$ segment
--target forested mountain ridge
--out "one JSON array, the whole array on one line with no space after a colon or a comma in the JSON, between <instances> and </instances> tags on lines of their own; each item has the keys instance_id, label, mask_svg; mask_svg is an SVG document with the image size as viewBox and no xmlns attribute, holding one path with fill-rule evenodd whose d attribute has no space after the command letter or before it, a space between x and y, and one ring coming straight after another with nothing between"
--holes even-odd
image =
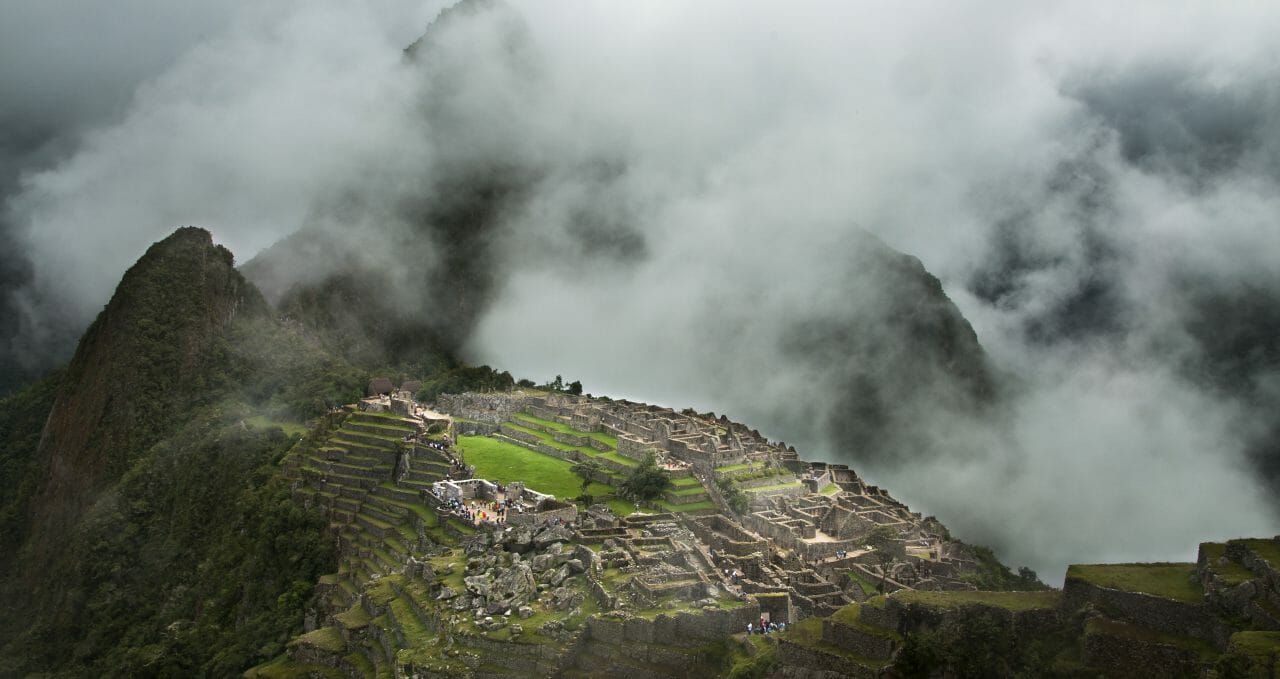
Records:
<instances>
[{"instance_id":1,"label":"forested mountain ridge","mask_svg":"<svg viewBox=\"0 0 1280 679\"><path fill-rule=\"evenodd\" d=\"M221 675L247 663L266 642L296 625L314 573L330 558L315 517L292 504L270 465L295 438L267 424L264 413L296 420L358 395L366 374L316 348L304 335L275 321L261 294L237 272L230 251L214 244L208 231L187 227L158 242L124 275L115 295L84 336L67 369L4 400L4 527L3 636L0 676L57 668L65 676L140 676L202 671Z\"/></svg>"}]
</instances>

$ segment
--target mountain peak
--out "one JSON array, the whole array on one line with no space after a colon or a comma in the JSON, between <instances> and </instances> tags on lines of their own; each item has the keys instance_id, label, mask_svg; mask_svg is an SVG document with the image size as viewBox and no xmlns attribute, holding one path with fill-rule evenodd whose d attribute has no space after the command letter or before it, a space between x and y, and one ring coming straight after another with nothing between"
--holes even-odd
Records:
<instances>
[{"instance_id":1,"label":"mountain peak","mask_svg":"<svg viewBox=\"0 0 1280 679\"><path fill-rule=\"evenodd\" d=\"M43 433L38 454L44 473L31 508L33 535L53 533L86 506L96 492L126 468L120 452L136 456L161 437L181 413L198 404L223 378L220 371L226 355L225 329L240 315L266 313L267 306L260 293L235 270L233 253L214 242L208 230L186 226L154 244L124 275L112 298L82 338L69 365Z\"/></svg>"}]
</instances>

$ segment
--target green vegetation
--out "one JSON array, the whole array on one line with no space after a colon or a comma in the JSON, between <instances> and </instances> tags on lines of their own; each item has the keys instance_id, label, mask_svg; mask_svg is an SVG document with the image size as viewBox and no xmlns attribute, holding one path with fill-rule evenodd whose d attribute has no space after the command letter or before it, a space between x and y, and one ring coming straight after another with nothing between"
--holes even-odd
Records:
<instances>
[{"instance_id":1,"label":"green vegetation","mask_svg":"<svg viewBox=\"0 0 1280 679\"><path fill-rule=\"evenodd\" d=\"M776 639L759 635L746 636L746 642L753 647L753 653L749 655L743 654L730 657L728 669L726 675L728 679L763 679L773 673L778 666Z\"/></svg>"},{"instance_id":2,"label":"green vegetation","mask_svg":"<svg viewBox=\"0 0 1280 679\"><path fill-rule=\"evenodd\" d=\"M865 544L872 548L881 566L882 570L886 569L887 565L895 560L904 558L905 550L897 532L888 526L882 525L876 525L868 534L865 539ZM885 588L885 580L886 576L882 576L881 580L877 585L877 592L883 592Z\"/></svg>"},{"instance_id":3,"label":"green vegetation","mask_svg":"<svg viewBox=\"0 0 1280 679\"><path fill-rule=\"evenodd\" d=\"M655 503L664 511L676 513L702 511L716 508L715 502L709 500L704 502L677 504L669 502L665 500L656 500Z\"/></svg>"},{"instance_id":4,"label":"green vegetation","mask_svg":"<svg viewBox=\"0 0 1280 679\"><path fill-rule=\"evenodd\" d=\"M42 431L61 381L60 372L0 400L0 572L12 572L6 566L7 561L14 553L25 535L28 523L22 515L28 499L35 490L36 453Z\"/></svg>"},{"instance_id":5,"label":"green vegetation","mask_svg":"<svg viewBox=\"0 0 1280 679\"><path fill-rule=\"evenodd\" d=\"M856 571L847 571L845 575L850 580L858 586L865 594L870 595L878 593L878 585L868 580Z\"/></svg>"},{"instance_id":6,"label":"green vegetation","mask_svg":"<svg viewBox=\"0 0 1280 679\"><path fill-rule=\"evenodd\" d=\"M963 576L964 580L976 586L978 590L1016 591L1046 590L1050 588L1038 579L1034 571L1028 568L1021 568L1015 574L997 558L991 549L980 545L968 545L976 560L978 568L975 572Z\"/></svg>"},{"instance_id":7,"label":"green vegetation","mask_svg":"<svg viewBox=\"0 0 1280 679\"><path fill-rule=\"evenodd\" d=\"M1273 568L1280 569L1280 540L1270 539L1240 539L1229 541L1233 544L1243 544L1256 554L1269 562Z\"/></svg>"},{"instance_id":8,"label":"green vegetation","mask_svg":"<svg viewBox=\"0 0 1280 679\"><path fill-rule=\"evenodd\" d=\"M476 476L504 483L521 480L531 489L565 499L576 497L580 492L581 480L574 472L572 463L513 444L487 437L461 436L458 440L458 446L462 451L465 461L476 468ZM588 486L588 492L594 496L600 497L613 493L613 487L604 484L594 483Z\"/></svg>"},{"instance_id":9,"label":"green vegetation","mask_svg":"<svg viewBox=\"0 0 1280 679\"><path fill-rule=\"evenodd\" d=\"M777 635L799 645L842 658L872 670L877 670L887 665L889 661L869 658L850 651L849 649L829 644L822 639L822 618L808 618L787 626L787 630Z\"/></svg>"},{"instance_id":10,"label":"green vegetation","mask_svg":"<svg viewBox=\"0 0 1280 679\"><path fill-rule=\"evenodd\" d=\"M291 437L299 437L304 435L308 431L308 427L302 423L272 420L262 415L255 415L243 420L246 425L252 428L261 429L279 428L287 435Z\"/></svg>"},{"instance_id":11,"label":"green vegetation","mask_svg":"<svg viewBox=\"0 0 1280 679\"><path fill-rule=\"evenodd\" d=\"M417 400L427 403L434 402L439 395L446 393L457 394L472 391L482 392L487 391L510 391L515 383L510 373L497 371L487 366L470 367L462 366L447 371L424 381L423 386L416 394Z\"/></svg>"},{"instance_id":12,"label":"green vegetation","mask_svg":"<svg viewBox=\"0 0 1280 679\"><path fill-rule=\"evenodd\" d=\"M589 446L578 446L556 441L552 435L537 429L519 424L514 421L506 425L520 432L536 437L541 443L553 448L569 452L576 452L588 458L607 459L616 462L620 465L633 468L639 466L639 462L621 455L615 451L603 452Z\"/></svg>"},{"instance_id":13,"label":"green vegetation","mask_svg":"<svg viewBox=\"0 0 1280 679\"><path fill-rule=\"evenodd\" d=\"M1218 575L1227 586L1233 586L1255 578L1255 574L1237 561L1226 560L1222 563L1226 550L1226 545L1222 543L1203 543L1200 547L1201 552L1205 555L1208 568Z\"/></svg>"},{"instance_id":14,"label":"green vegetation","mask_svg":"<svg viewBox=\"0 0 1280 679\"><path fill-rule=\"evenodd\" d=\"M1066 577L1091 583L1098 586L1124 591L1145 593L1192 603L1203 601L1203 592L1195 576L1196 565L1189 563L1138 563L1125 564L1070 565Z\"/></svg>"},{"instance_id":15,"label":"green vegetation","mask_svg":"<svg viewBox=\"0 0 1280 679\"><path fill-rule=\"evenodd\" d=\"M320 628L296 638L290 645L308 644L329 652L337 652L345 649L345 643L339 631L332 626Z\"/></svg>"},{"instance_id":16,"label":"green vegetation","mask_svg":"<svg viewBox=\"0 0 1280 679\"><path fill-rule=\"evenodd\" d=\"M741 488L728 477L717 475L715 481L717 487L723 496L730 509L737 514L741 515L747 513L750 508L750 498L743 492Z\"/></svg>"},{"instance_id":17,"label":"green vegetation","mask_svg":"<svg viewBox=\"0 0 1280 679\"><path fill-rule=\"evenodd\" d=\"M1015 677L1036 677L1048 675L1056 660L1072 643L1066 633L1049 634L1037 641L1024 645L1008 643L1014 631L992 611L976 608L945 616L938 628L907 634L895 662L895 668L904 676Z\"/></svg>"},{"instance_id":18,"label":"green vegetation","mask_svg":"<svg viewBox=\"0 0 1280 679\"><path fill-rule=\"evenodd\" d=\"M944 609L953 609L968 605L979 605L997 607L1016 612L1037 609L1051 609L1057 607L1061 598L1061 592L1056 590L1019 592L1015 591L939 591L905 590L889 595L894 599L905 604L915 604Z\"/></svg>"},{"instance_id":19,"label":"green vegetation","mask_svg":"<svg viewBox=\"0 0 1280 679\"><path fill-rule=\"evenodd\" d=\"M659 467L654 456L649 454L640 465L635 468L623 483L619 489L624 496L640 500L654 500L660 497L672 484L669 472Z\"/></svg>"},{"instance_id":20,"label":"green vegetation","mask_svg":"<svg viewBox=\"0 0 1280 679\"><path fill-rule=\"evenodd\" d=\"M239 426L240 414L213 412L181 429L173 438L153 448L120 480L114 497L85 517L79 540L65 546L81 556L75 573L61 573L67 592L84 602L78 610L79 624L95 632L78 643L75 674L144 676L167 675L233 675L282 653L284 641L301 629L302 612L320 575L334 569L332 545L324 536L324 518L293 501L289 483L277 473L275 464L294 443L278 429L246 430ZM6 653L21 652L34 667L64 667L71 656L49 657L62 648L48 638L48 622L38 617Z\"/></svg>"},{"instance_id":21,"label":"green vegetation","mask_svg":"<svg viewBox=\"0 0 1280 679\"><path fill-rule=\"evenodd\" d=\"M608 434L601 432L584 432L576 430L564 424L540 418L525 412L516 413L517 418L531 423L535 423L542 426L559 432L592 438L607 445L611 448L617 449L617 438Z\"/></svg>"},{"instance_id":22,"label":"green vegetation","mask_svg":"<svg viewBox=\"0 0 1280 679\"><path fill-rule=\"evenodd\" d=\"M1236 633L1231 636L1229 644L1229 652L1250 655L1280 655L1280 632L1272 631L1246 631Z\"/></svg>"},{"instance_id":23,"label":"green vegetation","mask_svg":"<svg viewBox=\"0 0 1280 679\"><path fill-rule=\"evenodd\" d=\"M1218 653L1209 642L1199 639L1168 634L1160 631L1136 625L1099 618L1095 618L1090 620L1086 626L1086 634L1104 634L1154 643L1158 643L1196 652L1204 659L1208 660L1217 657Z\"/></svg>"}]
</instances>

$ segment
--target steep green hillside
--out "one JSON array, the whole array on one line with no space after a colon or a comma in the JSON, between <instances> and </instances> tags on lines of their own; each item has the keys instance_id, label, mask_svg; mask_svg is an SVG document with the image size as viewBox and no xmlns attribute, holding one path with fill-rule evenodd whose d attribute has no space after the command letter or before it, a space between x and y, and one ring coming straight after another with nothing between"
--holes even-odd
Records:
<instances>
[{"instance_id":1,"label":"steep green hillside","mask_svg":"<svg viewBox=\"0 0 1280 679\"><path fill-rule=\"evenodd\" d=\"M201 229L183 228L156 244L127 272L114 296L84 337L65 372L5 399L0 417L0 565L6 576L0 584L0 676L43 670L66 676L153 676L234 673L271 655L301 623L303 609L318 574L332 568L332 548L321 539L322 520L291 502L275 465L295 440L261 416L297 421L359 396L368 375L327 354L296 329L276 323L258 291L234 270L232 255Z\"/></svg>"}]
</instances>

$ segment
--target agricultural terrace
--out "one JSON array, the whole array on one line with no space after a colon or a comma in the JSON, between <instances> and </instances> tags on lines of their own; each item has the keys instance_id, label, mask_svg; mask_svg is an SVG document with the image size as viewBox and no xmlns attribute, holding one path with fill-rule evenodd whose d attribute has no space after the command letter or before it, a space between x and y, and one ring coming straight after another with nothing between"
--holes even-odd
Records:
<instances>
[{"instance_id":1,"label":"agricultural terrace","mask_svg":"<svg viewBox=\"0 0 1280 679\"><path fill-rule=\"evenodd\" d=\"M1196 565L1192 563L1136 563L1124 564L1071 565L1067 572L1067 579L1077 579L1102 587L1124 591L1150 594L1193 603L1203 601L1203 590L1195 579Z\"/></svg>"}]
</instances>

